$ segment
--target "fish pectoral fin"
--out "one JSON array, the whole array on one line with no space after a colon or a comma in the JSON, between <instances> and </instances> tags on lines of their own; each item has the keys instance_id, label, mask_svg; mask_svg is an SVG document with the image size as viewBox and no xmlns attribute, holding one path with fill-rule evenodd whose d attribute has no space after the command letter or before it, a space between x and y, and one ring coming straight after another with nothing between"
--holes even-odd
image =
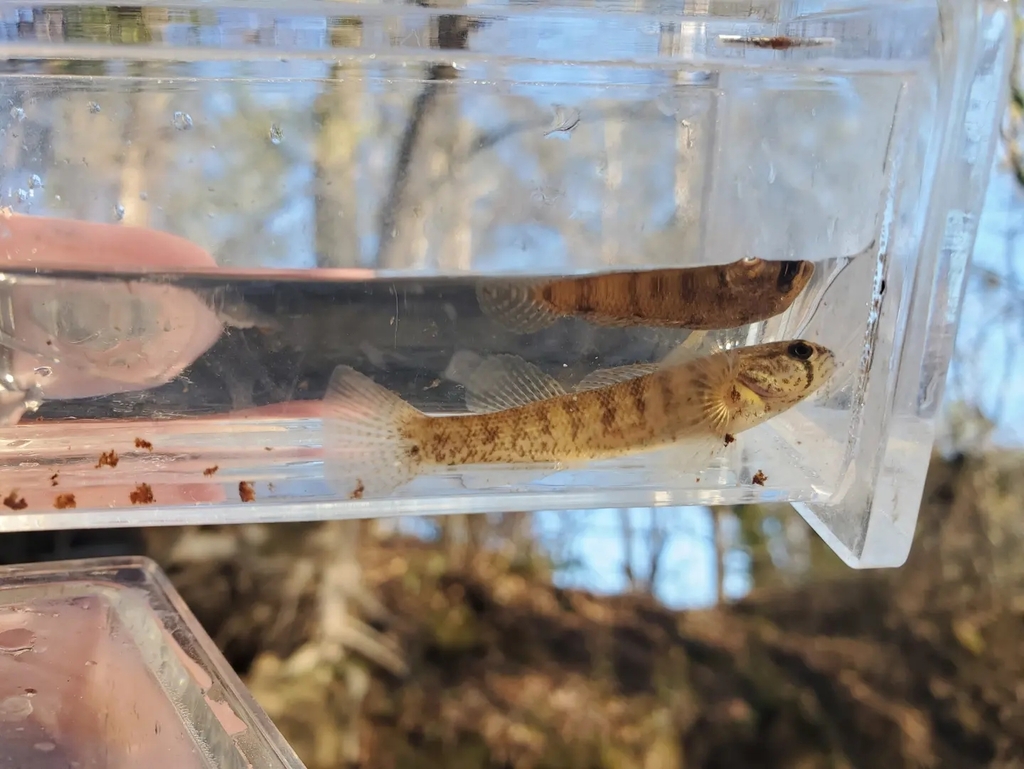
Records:
<instances>
[{"instance_id":1,"label":"fish pectoral fin","mask_svg":"<svg viewBox=\"0 0 1024 769\"><path fill-rule=\"evenodd\" d=\"M417 475L420 465L418 448L406 436L405 428L413 421L427 417L393 393L348 366L338 366L333 373L323 399L322 416L324 477L337 494L354 498L385 496Z\"/></svg>"},{"instance_id":2,"label":"fish pectoral fin","mask_svg":"<svg viewBox=\"0 0 1024 769\"><path fill-rule=\"evenodd\" d=\"M585 377L572 389L576 392L580 392L608 387L619 383L651 374L659 368L659 364L635 364L630 365L601 369L593 372Z\"/></svg>"},{"instance_id":3,"label":"fish pectoral fin","mask_svg":"<svg viewBox=\"0 0 1024 769\"><path fill-rule=\"evenodd\" d=\"M537 281L502 281L495 280L478 283L476 290L478 304L485 315L511 331L524 334L533 333L553 325L559 319L559 314L543 302L536 299L532 289L537 285Z\"/></svg>"},{"instance_id":4,"label":"fish pectoral fin","mask_svg":"<svg viewBox=\"0 0 1024 769\"><path fill-rule=\"evenodd\" d=\"M524 406L537 401L564 395L566 391L554 378L542 371L536 366L515 355L502 354L485 358L470 375L465 385L467 409L473 413L489 413Z\"/></svg>"}]
</instances>

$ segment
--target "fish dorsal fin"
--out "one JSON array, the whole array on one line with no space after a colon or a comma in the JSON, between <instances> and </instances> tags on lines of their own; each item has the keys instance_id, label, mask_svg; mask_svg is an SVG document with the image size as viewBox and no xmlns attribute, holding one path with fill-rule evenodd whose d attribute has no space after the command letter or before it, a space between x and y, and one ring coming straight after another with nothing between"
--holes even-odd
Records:
<instances>
[{"instance_id":1,"label":"fish dorsal fin","mask_svg":"<svg viewBox=\"0 0 1024 769\"><path fill-rule=\"evenodd\" d=\"M540 283L535 280L508 281L490 280L479 283L476 289L476 295L481 310L485 315L514 333L525 334L535 333L554 324L558 320L559 314L535 296L534 289Z\"/></svg>"},{"instance_id":2,"label":"fish dorsal fin","mask_svg":"<svg viewBox=\"0 0 1024 769\"><path fill-rule=\"evenodd\" d=\"M703 355L697 349L705 337L705 332L693 332L683 342L673 349L663 358L658 363L659 367L668 367L682 365L703 357Z\"/></svg>"},{"instance_id":3,"label":"fish dorsal fin","mask_svg":"<svg viewBox=\"0 0 1024 769\"><path fill-rule=\"evenodd\" d=\"M566 391L555 379L542 371L536 366L515 355L502 354L485 358L475 369L465 384L467 409L473 413L489 413L524 406L537 401L565 395Z\"/></svg>"},{"instance_id":4,"label":"fish dorsal fin","mask_svg":"<svg viewBox=\"0 0 1024 769\"><path fill-rule=\"evenodd\" d=\"M660 364L635 364L596 370L583 378L573 389L578 392L603 388L651 374L660 368Z\"/></svg>"}]
</instances>

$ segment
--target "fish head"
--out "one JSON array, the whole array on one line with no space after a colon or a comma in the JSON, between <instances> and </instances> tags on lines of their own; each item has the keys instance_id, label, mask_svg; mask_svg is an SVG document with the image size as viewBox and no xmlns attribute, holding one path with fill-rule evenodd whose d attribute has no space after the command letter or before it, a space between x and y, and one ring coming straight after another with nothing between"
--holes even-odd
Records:
<instances>
[{"instance_id":1,"label":"fish head","mask_svg":"<svg viewBox=\"0 0 1024 769\"><path fill-rule=\"evenodd\" d=\"M757 258L747 258L736 264L734 268L742 273L742 279L732 281L736 286L744 288L744 296L750 302L756 294L756 304L774 315L786 310L809 284L816 270L813 262L802 260L775 261Z\"/></svg>"},{"instance_id":2,"label":"fish head","mask_svg":"<svg viewBox=\"0 0 1024 769\"><path fill-rule=\"evenodd\" d=\"M734 350L735 357L733 387L727 400L734 403L732 426L737 430L747 429L799 403L817 391L834 373L837 366L834 354L826 347L804 340L792 340L772 343Z\"/></svg>"},{"instance_id":3,"label":"fish head","mask_svg":"<svg viewBox=\"0 0 1024 769\"><path fill-rule=\"evenodd\" d=\"M799 295L809 283L814 274L815 268L814 263L805 260L789 261L775 262L773 266L776 270L776 289L780 295L792 299Z\"/></svg>"}]
</instances>

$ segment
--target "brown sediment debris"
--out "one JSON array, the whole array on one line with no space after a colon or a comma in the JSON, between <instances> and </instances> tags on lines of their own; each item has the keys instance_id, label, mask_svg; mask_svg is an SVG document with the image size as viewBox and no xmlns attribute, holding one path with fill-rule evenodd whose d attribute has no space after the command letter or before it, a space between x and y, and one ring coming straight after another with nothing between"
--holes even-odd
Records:
<instances>
[{"instance_id":1,"label":"brown sediment debris","mask_svg":"<svg viewBox=\"0 0 1024 769\"><path fill-rule=\"evenodd\" d=\"M767 38L753 38L746 42L751 46L761 48L767 48L775 50L785 50L791 48L798 47L805 44L801 41L791 38L783 36L776 36Z\"/></svg>"},{"instance_id":2,"label":"brown sediment debris","mask_svg":"<svg viewBox=\"0 0 1024 769\"><path fill-rule=\"evenodd\" d=\"M58 484L59 473L54 473L54 474L50 476L50 480L51 486L57 486Z\"/></svg>"},{"instance_id":3,"label":"brown sediment debris","mask_svg":"<svg viewBox=\"0 0 1024 769\"><path fill-rule=\"evenodd\" d=\"M724 437L724 445L728 446L736 440L735 436L730 433L726 433Z\"/></svg>"},{"instance_id":4,"label":"brown sediment debris","mask_svg":"<svg viewBox=\"0 0 1024 769\"><path fill-rule=\"evenodd\" d=\"M752 483L760 486L764 486L767 479L767 477L762 470L758 470L754 475L752 479Z\"/></svg>"},{"instance_id":5,"label":"brown sediment debris","mask_svg":"<svg viewBox=\"0 0 1024 769\"><path fill-rule=\"evenodd\" d=\"M362 499L365 489L364 485L361 479L356 478L356 486L350 495L350 499Z\"/></svg>"},{"instance_id":6,"label":"brown sediment debris","mask_svg":"<svg viewBox=\"0 0 1024 769\"><path fill-rule=\"evenodd\" d=\"M251 502L255 501L256 497L253 487L249 482L241 481L238 487L239 495L241 502Z\"/></svg>"},{"instance_id":7,"label":"brown sediment debris","mask_svg":"<svg viewBox=\"0 0 1024 769\"><path fill-rule=\"evenodd\" d=\"M77 505L75 495L72 493L62 493L55 498L54 507L59 510L76 508Z\"/></svg>"},{"instance_id":8,"label":"brown sediment debris","mask_svg":"<svg viewBox=\"0 0 1024 769\"><path fill-rule=\"evenodd\" d=\"M273 449L272 447L268 446L264 446L264 450L267 451L272 451Z\"/></svg>"},{"instance_id":9,"label":"brown sediment debris","mask_svg":"<svg viewBox=\"0 0 1024 769\"><path fill-rule=\"evenodd\" d=\"M781 50L803 47L817 47L828 43L830 41L810 38L798 38L779 35L768 37L755 37L729 38L722 41L731 44L740 44L762 49Z\"/></svg>"},{"instance_id":10,"label":"brown sediment debris","mask_svg":"<svg viewBox=\"0 0 1024 769\"><path fill-rule=\"evenodd\" d=\"M208 477L214 475L219 469L219 465L215 465L205 469L203 472L203 475Z\"/></svg>"},{"instance_id":11,"label":"brown sediment debris","mask_svg":"<svg viewBox=\"0 0 1024 769\"><path fill-rule=\"evenodd\" d=\"M133 504L152 504L155 500L152 489L148 483L139 483L136 487L130 494L130 499Z\"/></svg>"},{"instance_id":12,"label":"brown sediment debris","mask_svg":"<svg viewBox=\"0 0 1024 769\"><path fill-rule=\"evenodd\" d=\"M142 438L136 437L134 443L135 447L139 449L144 449L149 451L153 451L153 446L151 442Z\"/></svg>"},{"instance_id":13,"label":"brown sediment debris","mask_svg":"<svg viewBox=\"0 0 1024 769\"><path fill-rule=\"evenodd\" d=\"M16 511L25 509L28 505L25 499L17 494L16 490L12 490L3 500L4 506L12 510Z\"/></svg>"},{"instance_id":14,"label":"brown sediment debris","mask_svg":"<svg viewBox=\"0 0 1024 769\"><path fill-rule=\"evenodd\" d=\"M96 468L107 466L112 468L117 466L119 459L118 455L114 449L102 453L99 458Z\"/></svg>"}]
</instances>

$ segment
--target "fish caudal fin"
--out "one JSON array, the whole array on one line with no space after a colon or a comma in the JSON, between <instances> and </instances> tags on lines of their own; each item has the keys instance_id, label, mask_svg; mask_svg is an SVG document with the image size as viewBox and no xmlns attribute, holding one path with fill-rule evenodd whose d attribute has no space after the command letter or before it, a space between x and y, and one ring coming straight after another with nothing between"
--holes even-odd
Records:
<instances>
[{"instance_id":1,"label":"fish caudal fin","mask_svg":"<svg viewBox=\"0 0 1024 769\"><path fill-rule=\"evenodd\" d=\"M383 496L411 480L416 475L418 467L417 454L414 442L407 437L406 429L413 421L427 417L399 397L348 366L338 366L333 373L323 400L323 445L325 478L337 493L353 498Z\"/></svg>"},{"instance_id":2,"label":"fish caudal fin","mask_svg":"<svg viewBox=\"0 0 1024 769\"><path fill-rule=\"evenodd\" d=\"M477 285L476 294L481 311L487 316L511 331L523 334L535 333L554 324L560 316L548 306L535 298L533 289L537 284L532 281L486 281Z\"/></svg>"}]
</instances>

